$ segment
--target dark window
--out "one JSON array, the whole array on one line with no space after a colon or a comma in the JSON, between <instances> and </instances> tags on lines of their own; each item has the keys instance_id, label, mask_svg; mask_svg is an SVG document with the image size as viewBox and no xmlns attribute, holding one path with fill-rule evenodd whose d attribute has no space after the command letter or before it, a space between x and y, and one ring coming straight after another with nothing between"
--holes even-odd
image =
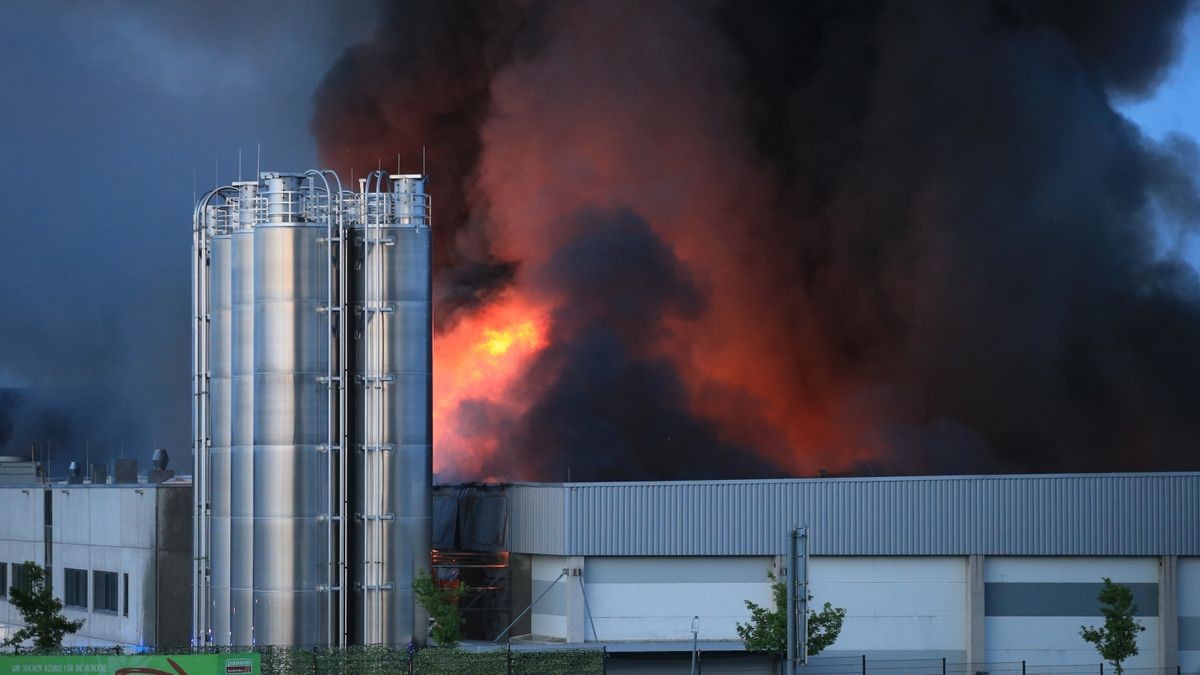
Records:
<instances>
[{"instance_id":1,"label":"dark window","mask_svg":"<svg viewBox=\"0 0 1200 675\"><path fill-rule=\"evenodd\" d=\"M64 605L85 609L88 607L88 574L86 570L64 568L64 595L63 599Z\"/></svg>"},{"instance_id":2,"label":"dark window","mask_svg":"<svg viewBox=\"0 0 1200 675\"><path fill-rule=\"evenodd\" d=\"M7 576L8 563L0 563L0 597L7 597L9 589Z\"/></svg>"},{"instance_id":3,"label":"dark window","mask_svg":"<svg viewBox=\"0 0 1200 675\"><path fill-rule=\"evenodd\" d=\"M23 590L28 590L28 581L25 573L24 564L20 563L13 563L12 580L12 587L19 588Z\"/></svg>"},{"instance_id":4,"label":"dark window","mask_svg":"<svg viewBox=\"0 0 1200 675\"><path fill-rule=\"evenodd\" d=\"M117 613L118 609L118 575L114 572L93 571L93 576L94 610Z\"/></svg>"},{"instance_id":5,"label":"dark window","mask_svg":"<svg viewBox=\"0 0 1200 675\"><path fill-rule=\"evenodd\" d=\"M126 618L129 614L129 577L128 573L123 573L123 599L122 603L123 613Z\"/></svg>"}]
</instances>

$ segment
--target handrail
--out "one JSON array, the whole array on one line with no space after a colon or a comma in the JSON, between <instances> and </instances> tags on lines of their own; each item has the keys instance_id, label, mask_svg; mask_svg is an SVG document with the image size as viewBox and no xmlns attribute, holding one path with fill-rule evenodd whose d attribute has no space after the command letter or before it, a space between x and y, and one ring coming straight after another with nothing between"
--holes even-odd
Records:
<instances>
[{"instance_id":1,"label":"handrail","mask_svg":"<svg viewBox=\"0 0 1200 675\"><path fill-rule=\"evenodd\" d=\"M324 217L326 228L325 242L327 247L326 292L327 349L326 360L326 470L328 484L326 494L326 548L327 576L326 589L327 633L332 643L345 644L345 591L344 574L339 571L344 568L341 552L345 547L335 545L335 523L339 533L337 537L340 544L344 527L344 509L339 507L340 493L335 496L333 485L335 477L345 475L340 468L344 463L345 449L341 438L345 415L345 396L341 375L335 375L335 368L340 368L345 353L340 337L343 333L344 285L335 282L335 275L342 267L341 246L344 236L341 218L340 198L341 192L340 180L334 172L327 170L310 170L305 173L311 188L322 189L315 185L315 178L322 180L325 202ZM339 187L336 193L332 191L326 174L331 174ZM314 198L315 215L321 215L320 198ZM334 452L338 454L339 470L335 471ZM333 596L336 588L336 604Z\"/></svg>"},{"instance_id":2,"label":"handrail","mask_svg":"<svg viewBox=\"0 0 1200 675\"><path fill-rule=\"evenodd\" d=\"M211 301L209 287L211 236L208 207L213 198L226 198L226 194L237 191L230 186L221 186L208 191L193 207L192 303L192 367L193 389L192 414L193 458L193 594L192 641L208 643L211 639L211 622L208 611L211 582L209 566L210 525L209 506L210 493L208 449L211 443L209 428L210 412L209 408L210 386L209 354Z\"/></svg>"}]
</instances>

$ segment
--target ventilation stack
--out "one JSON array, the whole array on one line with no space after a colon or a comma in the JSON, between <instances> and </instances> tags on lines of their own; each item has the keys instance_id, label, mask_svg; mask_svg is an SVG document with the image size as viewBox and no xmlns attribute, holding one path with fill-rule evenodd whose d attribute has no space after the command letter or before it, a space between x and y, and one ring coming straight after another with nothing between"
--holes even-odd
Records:
<instances>
[{"instance_id":1,"label":"ventilation stack","mask_svg":"<svg viewBox=\"0 0 1200 675\"><path fill-rule=\"evenodd\" d=\"M193 283L193 331L195 547L193 641L199 645L278 645L405 644L423 639L424 620L413 600L414 576L429 569L431 494L431 304L429 203L424 176L374 173L346 191L333 171L311 171L301 174L263 172L258 179L213 189L194 210Z\"/></svg>"}]
</instances>

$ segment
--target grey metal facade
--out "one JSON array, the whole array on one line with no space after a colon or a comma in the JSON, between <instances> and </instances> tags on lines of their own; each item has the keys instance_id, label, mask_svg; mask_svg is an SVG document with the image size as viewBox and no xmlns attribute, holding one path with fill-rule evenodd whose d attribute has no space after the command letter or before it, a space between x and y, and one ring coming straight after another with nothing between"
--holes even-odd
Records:
<instances>
[{"instance_id":1,"label":"grey metal facade","mask_svg":"<svg viewBox=\"0 0 1200 675\"><path fill-rule=\"evenodd\" d=\"M785 552L787 531L796 524L811 527L811 555L1114 555L1200 555L1200 473L1148 473L1144 474L1104 474L765 480L646 483L516 484L510 487L510 550L515 553L594 556L775 555Z\"/></svg>"}]
</instances>

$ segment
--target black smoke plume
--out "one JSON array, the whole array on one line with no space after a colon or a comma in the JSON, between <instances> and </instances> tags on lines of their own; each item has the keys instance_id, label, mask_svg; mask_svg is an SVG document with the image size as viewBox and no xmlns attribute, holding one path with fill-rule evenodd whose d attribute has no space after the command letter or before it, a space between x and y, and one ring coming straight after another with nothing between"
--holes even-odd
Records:
<instances>
[{"instance_id":1,"label":"black smoke plume","mask_svg":"<svg viewBox=\"0 0 1200 675\"><path fill-rule=\"evenodd\" d=\"M425 163L431 168L433 189L450 198L435 202L436 233L433 253L438 277L435 322L441 327L451 324L459 311L481 306L510 282L516 270L516 261L501 260L492 254L486 234L474 219L472 205L478 198L471 190L480 151L479 129L488 115L490 78L533 37L517 38L536 33L537 13L502 2L487 0L480 2L400 2L383 5L374 39L348 50L330 70L315 96L314 129L323 163L338 169L343 176L362 176L380 166L390 170L398 163L408 173Z\"/></svg>"},{"instance_id":2,"label":"black smoke plume","mask_svg":"<svg viewBox=\"0 0 1200 675\"><path fill-rule=\"evenodd\" d=\"M536 295L561 288L549 344L512 393L533 397L523 416L500 415L480 400L464 401L457 423L503 442L489 470L511 478L561 478L570 465L606 478L757 475L830 469L879 473L1195 469L1200 432L1200 282L1173 244L1200 224L1196 144L1184 137L1152 142L1116 110L1117 101L1151 95L1179 51L1186 3L981 1L665 2L626 3L402 3L385 11L373 39L343 56L318 93L314 125L325 160L365 171L394 153L428 145L441 216L437 257L441 323L495 300L500 289ZM517 208L505 173L537 179ZM709 367L713 359L741 353L744 369ZM585 224L573 237L562 234L564 212ZM690 200L716 204L709 211L687 212Z\"/></svg>"}]
</instances>

